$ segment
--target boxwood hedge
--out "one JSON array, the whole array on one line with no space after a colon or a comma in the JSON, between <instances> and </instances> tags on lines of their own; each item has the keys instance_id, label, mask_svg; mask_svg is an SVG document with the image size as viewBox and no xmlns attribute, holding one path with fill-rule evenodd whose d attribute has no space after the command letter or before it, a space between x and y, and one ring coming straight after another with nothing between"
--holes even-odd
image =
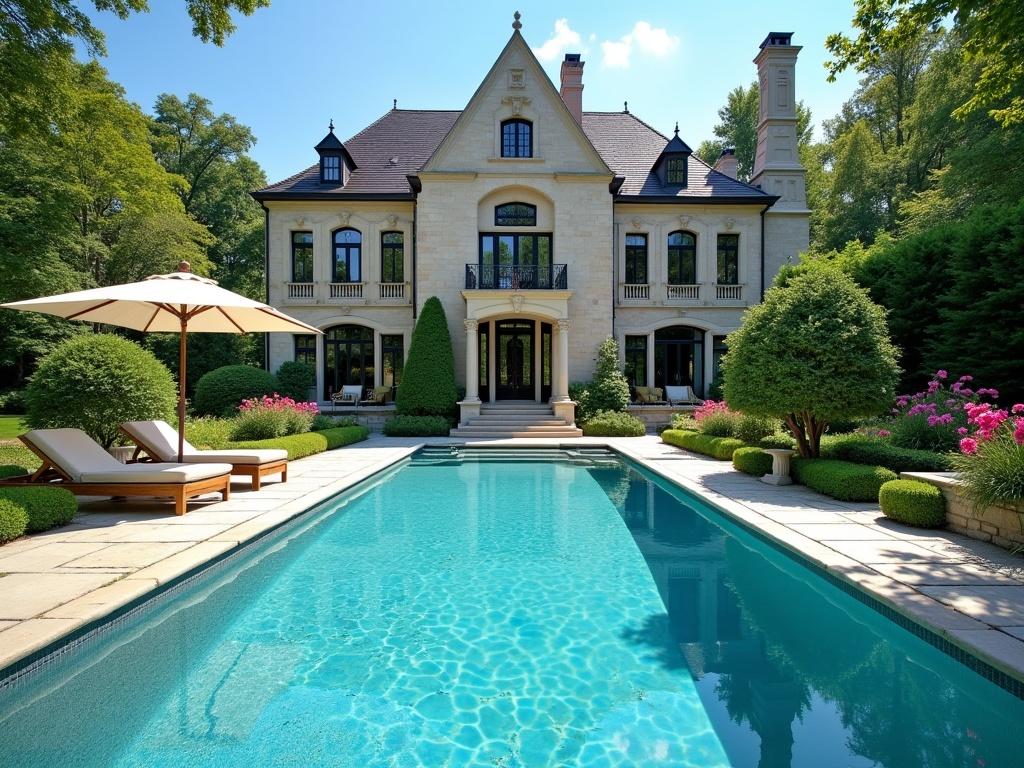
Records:
<instances>
[{"instance_id":1,"label":"boxwood hedge","mask_svg":"<svg viewBox=\"0 0 1024 768\"><path fill-rule=\"evenodd\" d=\"M312 432L256 441L231 442L229 448L255 449L275 448L286 449L289 460L293 460L351 444L366 439L369 433L368 428L361 426L336 427L335 428L317 432Z\"/></svg>"},{"instance_id":2,"label":"boxwood hedge","mask_svg":"<svg viewBox=\"0 0 1024 768\"><path fill-rule=\"evenodd\" d=\"M795 481L833 498L845 501L877 501L880 487L887 482L898 478L894 472L886 468L830 459L793 459L792 474Z\"/></svg>"},{"instance_id":3,"label":"boxwood hedge","mask_svg":"<svg viewBox=\"0 0 1024 768\"><path fill-rule=\"evenodd\" d=\"M667 430L662 433L662 440L667 443L690 451L707 455L720 460L731 460L735 450L745 446L739 439L725 437L715 437L688 430Z\"/></svg>"},{"instance_id":4,"label":"boxwood hedge","mask_svg":"<svg viewBox=\"0 0 1024 768\"><path fill-rule=\"evenodd\" d=\"M758 477L771 473L773 462L772 456L757 447L748 446L735 449L732 459L734 468L741 472Z\"/></svg>"},{"instance_id":5,"label":"boxwood hedge","mask_svg":"<svg viewBox=\"0 0 1024 768\"><path fill-rule=\"evenodd\" d=\"M78 509L77 499L71 492L63 488L35 486L30 487L5 486L0 488L0 500L7 500L23 508L27 515L26 531L31 533L44 531L70 523Z\"/></svg>"},{"instance_id":6,"label":"boxwood hedge","mask_svg":"<svg viewBox=\"0 0 1024 768\"><path fill-rule=\"evenodd\" d=\"M948 471L950 467L949 455L928 450L901 448L884 439L860 434L842 434L834 436L825 436L822 441L822 457L830 458L885 467L896 472L909 471Z\"/></svg>"},{"instance_id":7,"label":"boxwood hedge","mask_svg":"<svg viewBox=\"0 0 1024 768\"><path fill-rule=\"evenodd\" d=\"M196 384L192 406L197 415L230 416L235 414L242 400L273 394L277 387L277 378L266 370L246 365L230 365L215 369L203 375Z\"/></svg>"},{"instance_id":8,"label":"boxwood hedge","mask_svg":"<svg viewBox=\"0 0 1024 768\"><path fill-rule=\"evenodd\" d=\"M28 514L23 506L11 500L0 498L0 544L13 540L25 533L28 521Z\"/></svg>"},{"instance_id":9,"label":"boxwood hedge","mask_svg":"<svg viewBox=\"0 0 1024 768\"><path fill-rule=\"evenodd\" d=\"M946 505L941 490L935 486L920 481L899 479L884 483L880 488L878 498L882 511L887 517L902 523L924 528L943 527L946 523Z\"/></svg>"},{"instance_id":10,"label":"boxwood hedge","mask_svg":"<svg viewBox=\"0 0 1024 768\"><path fill-rule=\"evenodd\" d=\"M391 436L410 436L414 437L433 436L448 436L451 429L451 424L448 419L442 416L427 416L397 415L388 419L385 423L383 429L384 434Z\"/></svg>"},{"instance_id":11,"label":"boxwood hedge","mask_svg":"<svg viewBox=\"0 0 1024 768\"><path fill-rule=\"evenodd\" d=\"M646 435L646 426L641 420L625 412L613 411L600 411L584 424L582 428L585 436L618 437L634 437Z\"/></svg>"}]
</instances>

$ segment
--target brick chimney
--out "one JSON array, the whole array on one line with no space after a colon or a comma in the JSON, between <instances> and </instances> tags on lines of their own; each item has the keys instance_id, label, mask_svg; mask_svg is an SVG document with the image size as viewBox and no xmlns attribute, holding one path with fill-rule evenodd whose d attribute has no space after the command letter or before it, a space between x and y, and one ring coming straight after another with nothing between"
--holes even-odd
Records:
<instances>
[{"instance_id":1,"label":"brick chimney","mask_svg":"<svg viewBox=\"0 0 1024 768\"><path fill-rule=\"evenodd\" d=\"M560 96L577 123L582 124L582 115L583 69L585 62L581 61L581 55L577 53L567 53L561 66L561 77Z\"/></svg>"},{"instance_id":2,"label":"brick chimney","mask_svg":"<svg viewBox=\"0 0 1024 768\"><path fill-rule=\"evenodd\" d=\"M737 177L738 164L735 152L735 148L727 147L722 150L719 158L714 165L714 170L719 172L734 179Z\"/></svg>"}]
</instances>

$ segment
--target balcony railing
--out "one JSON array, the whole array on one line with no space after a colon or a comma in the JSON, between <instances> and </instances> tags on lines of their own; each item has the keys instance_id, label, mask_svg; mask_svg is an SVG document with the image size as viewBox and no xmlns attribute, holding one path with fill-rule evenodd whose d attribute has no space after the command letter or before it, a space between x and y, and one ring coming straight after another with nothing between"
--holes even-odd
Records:
<instances>
[{"instance_id":1,"label":"balcony railing","mask_svg":"<svg viewBox=\"0 0 1024 768\"><path fill-rule=\"evenodd\" d=\"M716 284L716 299L723 300L743 300L742 292L743 286L738 284Z\"/></svg>"},{"instance_id":2,"label":"balcony railing","mask_svg":"<svg viewBox=\"0 0 1024 768\"><path fill-rule=\"evenodd\" d=\"M406 285L403 281L402 283L379 283L379 298L385 300L404 300L406 291L405 290Z\"/></svg>"},{"instance_id":3,"label":"balcony railing","mask_svg":"<svg viewBox=\"0 0 1024 768\"><path fill-rule=\"evenodd\" d=\"M333 282L329 284L329 300L354 299L359 299L363 298L363 283L349 282Z\"/></svg>"},{"instance_id":4,"label":"balcony railing","mask_svg":"<svg viewBox=\"0 0 1024 768\"><path fill-rule=\"evenodd\" d=\"M313 300L315 289L315 283L311 282L291 282L287 284L287 298L290 300Z\"/></svg>"},{"instance_id":5,"label":"balcony railing","mask_svg":"<svg viewBox=\"0 0 1024 768\"><path fill-rule=\"evenodd\" d=\"M567 290L567 264L555 264L547 266L525 265L492 265L466 264L465 289L502 290Z\"/></svg>"},{"instance_id":6,"label":"balcony railing","mask_svg":"<svg viewBox=\"0 0 1024 768\"><path fill-rule=\"evenodd\" d=\"M700 284L666 284L666 300L700 300Z\"/></svg>"},{"instance_id":7,"label":"balcony railing","mask_svg":"<svg viewBox=\"0 0 1024 768\"><path fill-rule=\"evenodd\" d=\"M650 287L648 283L638 284L633 284L626 283L621 284L623 300L649 300L650 296Z\"/></svg>"}]
</instances>

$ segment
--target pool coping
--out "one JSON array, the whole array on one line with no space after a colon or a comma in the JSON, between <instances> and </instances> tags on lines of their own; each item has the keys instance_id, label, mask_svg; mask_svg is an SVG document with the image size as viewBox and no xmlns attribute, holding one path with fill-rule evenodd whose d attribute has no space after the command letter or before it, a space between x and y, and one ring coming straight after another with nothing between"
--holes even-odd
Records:
<instances>
[{"instance_id":1,"label":"pool coping","mask_svg":"<svg viewBox=\"0 0 1024 768\"><path fill-rule=\"evenodd\" d=\"M425 446L452 445L504 448L543 447L571 448L604 446L666 481L697 496L727 518L778 547L817 573L1020 698L1024 698L1024 636L1018 637L960 611L829 546L763 514L726 493L709 488L701 482L700 464L710 460L675 448L664 450L661 457L644 455L656 445L660 451L668 447L652 436L637 438L525 439L486 441L443 439L416 440L374 437L370 441L292 463L293 474L333 453L332 459L342 460L346 452L360 448L387 448L386 454L340 479L326 479L314 489L298 495L164 559L76 597L59 607L79 603L82 609L67 618L32 617L0 631L0 683L110 621L297 518L317 509L324 502L395 466ZM682 455L690 457L698 479L680 474L661 462ZM824 506L835 507L838 502L813 494ZM756 479L732 471L735 476L756 483ZM1007 679L986 673L987 666ZM960 536L968 547L974 540ZM204 508L216 513L218 504ZM724 462L712 462L720 470Z\"/></svg>"}]
</instances>

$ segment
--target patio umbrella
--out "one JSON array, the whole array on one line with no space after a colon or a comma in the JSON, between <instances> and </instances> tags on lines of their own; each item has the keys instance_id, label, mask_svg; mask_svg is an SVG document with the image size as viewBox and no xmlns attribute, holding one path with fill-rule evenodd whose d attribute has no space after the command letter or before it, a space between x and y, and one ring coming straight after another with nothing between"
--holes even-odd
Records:
<instances>
[{"instance_id":1,"label":"patio umbrella","mask_svg":"<svg viewBox=\"0 0 1024 768\"><path fill-rule=\"evenodd\" d=\"M216 281L193 274L188 263L183 261L176 272L164 275L153 275L141 281L3 304L5 308L39 312L64 318L123 327L146 332L179 332L178 461L182 461L185 417L185 387L187 364L186 333L191 332L225 333L282 332L322 333L318 329L288 316L269 306L219 287Z\"/></svg>"}]
</instances>

